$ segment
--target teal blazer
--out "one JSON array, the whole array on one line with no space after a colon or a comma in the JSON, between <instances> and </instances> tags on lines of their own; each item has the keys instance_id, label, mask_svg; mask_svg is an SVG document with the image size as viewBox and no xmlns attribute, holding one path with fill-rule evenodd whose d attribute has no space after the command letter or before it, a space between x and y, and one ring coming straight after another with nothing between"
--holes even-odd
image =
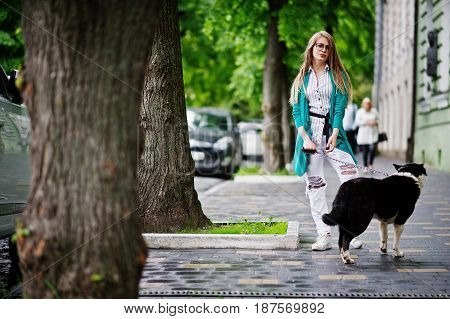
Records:
<instances>
[{"instance_id":1,"label":"teal blazer","mask_svg":"<svg viewBox=\"0 0 450 319\"><path fill-rule=\"evenodd\" d=\"M337 89L331 70L327 70L331 79L332 85L332 93L330 99L330 113L329 122L333 129L338 127L339 131L336 147L341 150L351 155L355 163L358 163L347 139L342 123L348 98L348 94L344 94ZM304 78L304 83L299 90L298 102L294 104L292 113L297 130L302 125L310 138L312 137L311 125L309 113L309 104L304 91L308 84L310 73L309 71ZM298 176L304 175L308 166L310 155L305 153L301 150L303 146L303 140L300 134L297 134L294 158L293 159L293 164L294 170Z\"/></svg>"}]
</instances>

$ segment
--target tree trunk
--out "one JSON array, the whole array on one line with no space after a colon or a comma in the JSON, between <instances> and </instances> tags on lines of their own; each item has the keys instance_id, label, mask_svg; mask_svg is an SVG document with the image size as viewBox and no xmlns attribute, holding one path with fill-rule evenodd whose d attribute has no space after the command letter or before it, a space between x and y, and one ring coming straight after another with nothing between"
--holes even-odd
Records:
<instances>
[{"instance_id":1,"label":"tree trunk","mask_svg":"<svg viewBox=\"0 0 450 319\"><path fill-rule=\"evenodd\" d=\"M281 86L281 96L282 118L282 128L284 163L291 163L293 155L293 147L294 149L293 140L294 136L291 127L292 109L289 103L289 85L288 74L286 65L283 65L283 70L282 75L280 80L282 85Z\"/></svg>"},{"instance_id":2,"label":"tree trunk","mask_svg":"<svg viewBox=\"0 0 450 319\"><path fill-rule=\"evenodd\" d=\"M23 29L26 46L25 100L30 114L32 130L31 157L32 178L28 206L24 213L23 224L17 228L19 252L23 274L23 293L25 297L40 298L136 298L141 271L146 259L146 248L140 232L138 216L135 211L137 196L137 120L145 69L157 20L156 1L43 0L39 1L26 0L23 5L24 21Z\"/></svg>"},{"instance_id":3,"label":"tree trunk","mask_svg":"<svg viewBox=\"0 0 450 319\"><path fill-rule=\"evenodd\" d=\"M278 36L278 12L286 1L284 0L269 0L269 11L270 19L268 27L268 46L267 46L263 80L263 103L262 110L264 114L264 128L263 139L265 148L264 151L264 163L263 167L266 172L273 173L285 167L283 149L282 126L282 107L281 98L283 85L281 80L283 65L283 57L285 49Z\"/></svg>"},{"instance_id":4,"label":"tree trunk","mask_svg":"<svg viewBox=\"0 0 450 319\"><path fill-rule=\"evenodd\" d=\"M174 232L184 228L196 228L210 224L209 219L203 214L201 205L194 187L194 162L190 152L183 79L178 11L176 0L167 0L163 2L152 51L152 55L148 64L143 93L140 124L143 131L145 142L144 150L139 163L139 207L138 211L143 223L145 232Z\"/></svg>"},{"instance_id":5,"label":"tree trunk","mask_svg":"<svg viewBox=\"0 0 450 319\"><path fill-rule=\"evenodd\" d=\"M324 10L322 14L322 19L324 22L326 26L325 27L325 31L326 31L331 35L333 35L334 29L338 27L338 21L337 10L341 3L341 0L328 0L328 4L324 6Z\"/></svg>"}]
</instances>

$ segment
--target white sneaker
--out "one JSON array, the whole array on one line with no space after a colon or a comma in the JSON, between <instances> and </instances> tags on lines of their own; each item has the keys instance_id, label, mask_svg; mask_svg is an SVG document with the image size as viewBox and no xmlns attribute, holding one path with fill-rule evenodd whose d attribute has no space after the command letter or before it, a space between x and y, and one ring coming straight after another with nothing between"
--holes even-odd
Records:
<instances>
[{"instance_id":1,"label":"white sneaker","mask_svg":"<svg viewBox=\"0 0 450 319\"><path fill-rule=\"evenodd\" d=\"M360 237L356 237L350 242L350 246L355 249L359 249L362 248L363 244L363 241L358 238Z\"/></svg>"},{"instance_id":2,"label":"white sneaker","mask_svg":"<svg viewBox=\"0 0 450 319\"><path fill-rule=\"evenodd\" d=\"M313 244L312 245L312 250L315 251L322 251L333 248L332 247L331 242L331 234L329 233L325 233L321 235L320 234L317 238L317 241Z\"/></svg>"}]
</instances>

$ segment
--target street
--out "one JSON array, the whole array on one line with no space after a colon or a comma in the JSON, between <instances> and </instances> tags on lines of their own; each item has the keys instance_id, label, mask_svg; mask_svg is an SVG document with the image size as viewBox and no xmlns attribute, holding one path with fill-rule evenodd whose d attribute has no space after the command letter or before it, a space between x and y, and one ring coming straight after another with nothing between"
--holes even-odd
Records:
<instances>
[{"instance_id":1,"label":"street","mask_svg":"<svg viewBox=\"0 0 450 319\"><path fill-rule=\"evenodd\" d=\"M240 183L215 177L196 176L194 181L204 212L212 221L261 220L295 220L301 223L300 235L301 247L298 251L268 250L210 249L186 250L151 250L141 278L140 297L149 297L157 295L196 294L204 295L208 293L223 295L238 291L242 294L281 296L314 296L377 297L448 296L450 289L450 249L449 236L450 198L447 191L450 186L450 174L429 170L429 177L411 219L407 222L401 244L406 258L394 259L391 254L381 255L378 251L378 222L373 221L361 237L365 243L363 249L350 251L356 260L356 265L344 265L340 259L337 247L337 230L333 235L335 243L332 250L311 253L310 246L315 239L315 229L309 210L308 201L304 194L304 185L301 181L294 183ZM10 266L7 241L3 239L0 243L0 291L7 291ZM339 184L331 168L325 167L329 190L327 199L330 206ZM391 160L378 158L375 167L391 174L395 172ZM390 225L389 232L389 245L392 244L393 233ZM199 267L185 266L198 263ZM214 264L221 265L215 269Z\"/></svg>"},{"instance_id":2,"label":"street","mask_svg":"<svg viewBox=\"0 0 450 319\"><path fill-rule=\"evenodd\" d=\"M427 297L448 296L450 289L450 248L449 237L450 198L448 192L450 185L450 174L428 169L428 178L413 215L406 224L400 245L406 256L400 259L393 258L391 249L393 236L393 226L389 226L389 255L381 255L378 250L378 222L374 220L361 237L365 244L361 250L350 249L357 262L353 265L343 265L337 247L337 229L333 234L333 249L322 252L311 252L311 244L316 238L315 228L310 213L303 183L262 183L256 184L227 181L215 191L200 197L205 214L214 221L273 219L299 221L301 249L295 251L222 249L172 250L150 250L140 285L142 297L161 295L228 295L232 294L287 297L291 296L354 297ZM327 198L330 206L339 185L336 175L326 166L326 174L329 192ZM377 158L374 167L390 174L395 173L391 163L401 163L384 158Z\"/></svg>"}]
</instances>

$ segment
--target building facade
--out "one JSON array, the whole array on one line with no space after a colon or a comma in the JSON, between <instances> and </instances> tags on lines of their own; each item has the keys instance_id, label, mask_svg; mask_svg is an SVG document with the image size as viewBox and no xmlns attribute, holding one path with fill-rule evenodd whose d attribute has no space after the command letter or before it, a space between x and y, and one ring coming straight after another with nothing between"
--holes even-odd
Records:
<instances>
[{"instance_id":1,"label":"building facade","mask_svg":"<svg viewBox=\"0 0 450 319\"><path fill-rule=\"evenodd\" d=\"M379 131L387 133L388 141L379 144L379 149L384 155L405 160L411 152L413 129L412 131L414 72L414 40L415 0L376 0L376 30L374 84L372 94L374 106L379 110L380 118Z\"/></svg>"},{"instance_id":2,"label":"building facade","mask_svg":"<svg viewBox=\"0 0 450 319\"><path fill-rule=\"evenodd\" d=\"M414 162L421 162L438 169L450 171L450 62L450 0L418 0L417 6L418 10L416 52L416 83L414 147Z\"/></svg>"}]
</instances>

